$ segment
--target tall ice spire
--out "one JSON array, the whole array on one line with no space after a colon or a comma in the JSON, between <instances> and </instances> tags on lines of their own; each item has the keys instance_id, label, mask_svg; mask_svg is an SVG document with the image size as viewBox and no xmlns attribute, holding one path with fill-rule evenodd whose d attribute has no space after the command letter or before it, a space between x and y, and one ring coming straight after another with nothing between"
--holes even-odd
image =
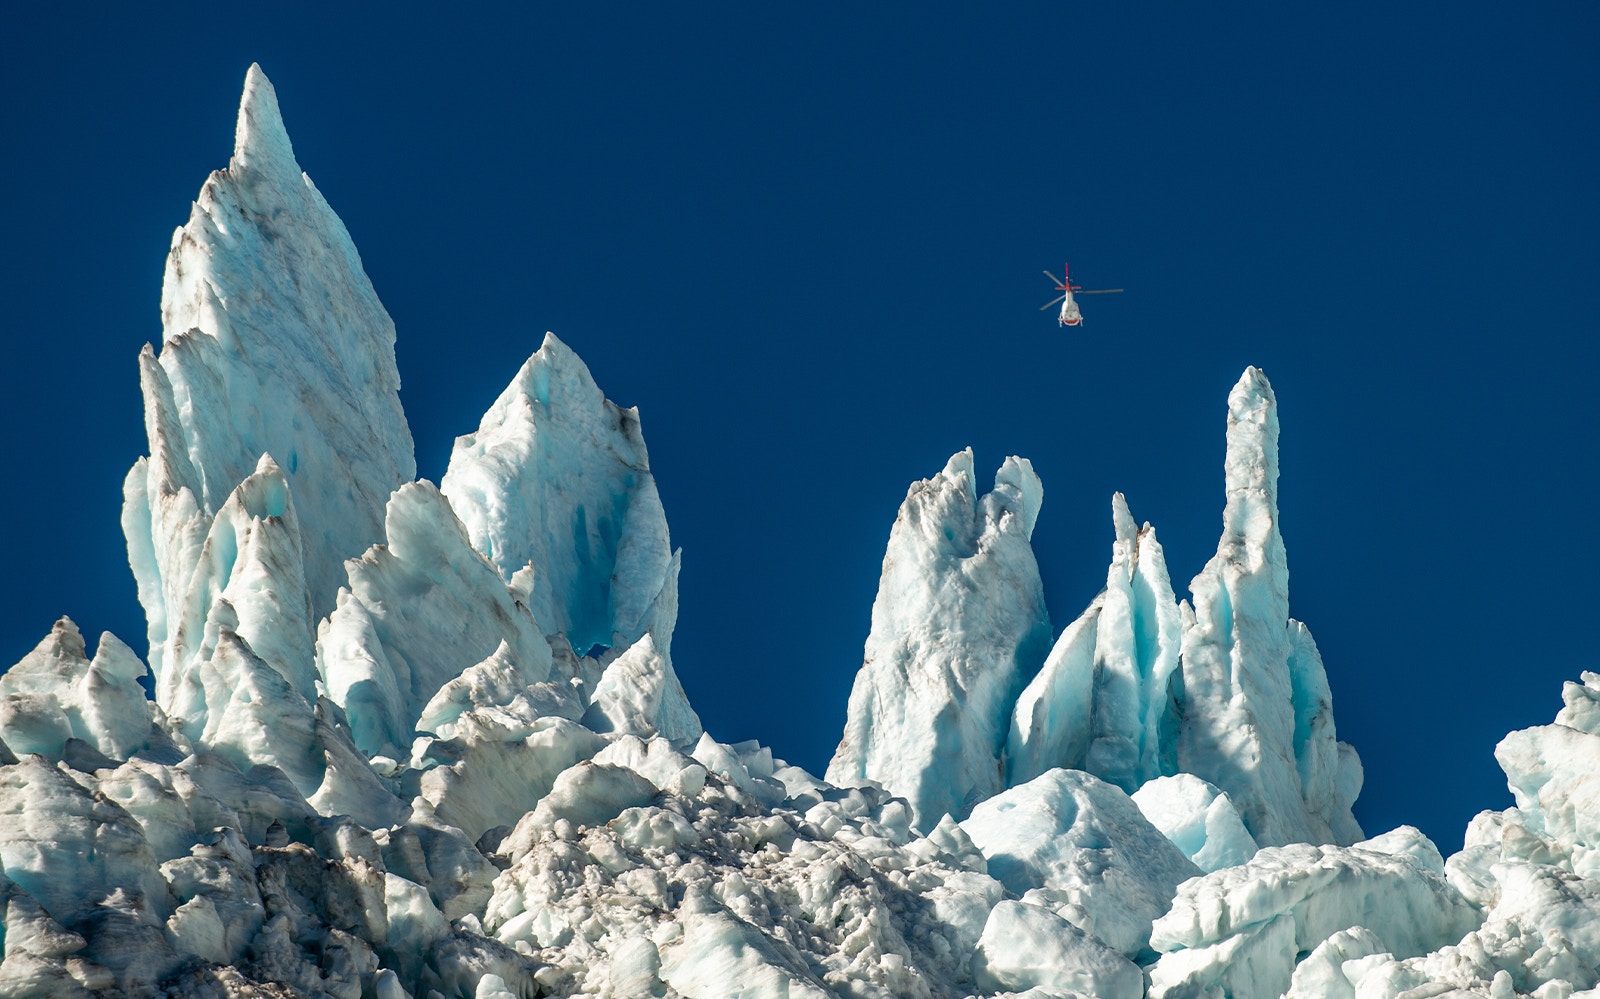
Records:
<instances>
[{"instance_id":1,"label":"tall ice spire","mask_svg":"<svg viewBox=\"0 0 1600 999\"><path fill-rule=\"evenodd\" d=\"M399 402L393 323L378 300L345 227L296 163L272 84L256 65L246 75L232 160L206 180L186 224L174 232L161 299L163 334L159 356L148 346L140 361L150 457L137 462L126 480L123 522L132 566L149 623L150 663L158 678L175 663L180 617L211 614L205 593L192 592L201 558L209 558L208 586L221 593L234 569L225 537L205 547L213 520L239 486L268 454L292 493L299 538L281 548L303 556L303 567L267 566L285 580L303 576L304 634L289 643L310 653L312 623L332 610L345 561L383 538L384 505L393 489L415 476L414 445ZM293 675L309 673L307 661L275 664ZM298 586L272 587L279 599Z\"/></svg>"},{"instance_id":2,"label":"tall ice spire","mask_svg":"<svg viewBox=\"0 0 1600 999\"><path fill-rule=\"evenodd\" d=\"M862 666L852 691L844 734L828 769L827 780L843 787L871 780L910 802L918 828L932 829L947 812L959 821L977 804L1005 787L1002 754L1017 693L1045 658L1052 637L1031 537L1043 494L1040 482L1027 459L1009 456L996 474L993 492L978 498L971 449L954 454L938 476L912 484L890 534Z\"/></svg>"},{"instance_id":3,"label":"tall ice spire","mask_svg":"<svg viewBox=\"0 0 1600 999\"><path fill-rule=\"evenodd\" d=\"M1223 530L1217 553L1190 585L1195 605L1182 639L1183 724L1178 749L1178 767L1212 782L1232 797L1252 835L1263 845L1303 842L1348 844L1363 837L1349 810L1359 786L1359 762L1351 748L1336 742L1326 676L1308 630L1288 616L1288 572L1277 503L1279 425L1275 397L1265 374L1250 366L1229 395Z\"/></svg>"}]
</instances>

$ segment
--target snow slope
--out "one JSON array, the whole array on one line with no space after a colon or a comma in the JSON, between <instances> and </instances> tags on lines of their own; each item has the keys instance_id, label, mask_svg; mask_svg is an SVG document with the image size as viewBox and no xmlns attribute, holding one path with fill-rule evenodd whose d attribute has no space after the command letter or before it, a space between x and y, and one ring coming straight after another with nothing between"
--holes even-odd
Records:
<instances>
[{"instance_id":1,"label":"snow slope","mask_svg":"<svg viewBox=\"0 0 1600 999\"><path fill-rule=\"evenodd\" d=\"M1567 685L1555 723L1509 734L1496 752L1518 804L1474 818L1462 851L1448 859L1409 826L1365 839L1349 813L1362 775L1354 750L1337 741L1325 672L1308 630L1288 616L1287 568L1278 521L1276 401L1263 373L1249 368L1228 399L1225 526L1217 554L1177 601L1156 534L1113 497L1114 547L1105 590L1053 643L1030 539L1043 491L1027 460L1009 457L980 498L970 450L910 490L894 525L847 726L826 781L787 764L756 742L725 745L703 730L671 660L678 571L636 413L607 401L576 354L550 335L455 452L441 488L416 480L393 364L393 331L339 222L297 169L269 82L250 68L232 164L209 179L168 260L163 351L140 358L151 453L129 473L124 525L150 628L150 666L109 633L91 650L65 618L0 683L0 996L331 996L348 999L976 997L1577 996L1600 981L1600 674Z\"/></svg>"}]
</instances>

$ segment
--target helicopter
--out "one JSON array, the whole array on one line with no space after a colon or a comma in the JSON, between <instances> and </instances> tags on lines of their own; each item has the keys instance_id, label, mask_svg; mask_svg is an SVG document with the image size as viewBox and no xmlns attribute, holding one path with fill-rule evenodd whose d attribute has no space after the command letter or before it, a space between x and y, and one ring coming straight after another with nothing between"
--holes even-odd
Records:
<instances>
[{"instance_id":1,"label":"helicopter","mask_svg":"<svg viewBox=\"0 0 1600 999\"><path fill-rule=\"evenodd\" d=\"M1047 270L1042 273L1056 283L1056 290L1061 291L1061 295L1042 306L1040 312L1050 308L1058 302L1062 302L1059 320L1060 326L1081 326L1083 321L1080 309L1074 298L1074 293L1085 295L1096 294L1123 293L1123 288L1109 289L1083 290L1080 286L1070 284L1070 279L1064 280L1058 279ZM1065 279L1068 274L1068 265L1064 263L1063 275Z\"/></svg>"}]
</instances>

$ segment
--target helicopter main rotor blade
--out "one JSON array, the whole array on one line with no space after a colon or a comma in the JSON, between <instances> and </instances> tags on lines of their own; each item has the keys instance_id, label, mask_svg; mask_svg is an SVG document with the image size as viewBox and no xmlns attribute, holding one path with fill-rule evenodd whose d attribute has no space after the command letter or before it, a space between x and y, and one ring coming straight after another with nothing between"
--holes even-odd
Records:
<instances>
[{"instance_id":1,"label":"helicopter main rotor blade","mask_svg":"<svg viewBox=\"0 0 1600 999\"><path fill-rule=\"evenodd\" d=\"M1075 294L1083 295L1094 294L1123 293L1124 289L1119 288L1117 289L1083 290L1075 291Z\"/></svg>"},{"instance_id":2,"label":"helicopter main rotor blade","mask_svg":"<svg viewBox=\"0 0 1600 999\"><path fill-rule=\"evenodd\" d=\"M1050 308L1060 302L1065 298L1065 294L1057 297L1044 305L1040 307L1040 312Z\"/></svg>"},{"instance_id":3,"label":"helicopter main rotor blade","mask_svg":"<svg viewBox=\"0 0 1600 999\"><path fill-rule=\"evenodd\" d=\"M1064 283L1059 279L1056 278L1052 273L1047 270L1043 271L1044 275L1048 277L1058 286L1064 287Z\"/></svg>"}]
</instances>

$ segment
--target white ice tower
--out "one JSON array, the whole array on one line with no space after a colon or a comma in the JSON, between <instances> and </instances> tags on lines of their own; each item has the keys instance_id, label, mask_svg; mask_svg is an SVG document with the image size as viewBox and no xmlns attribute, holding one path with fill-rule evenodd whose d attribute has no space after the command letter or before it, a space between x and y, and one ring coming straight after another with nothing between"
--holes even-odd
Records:
<instances>
[{"instance_id":1,"label":"white ice tower","mask_svg":"<svg viewBox=\"0 0 1600 999\"><path fill-rule=\"evenodd\" d=\"M243 771L260 764L278 765L307 800L370 822L386 821L401 807L358 758L334 705L322 698L314 655L315 621L334 607L346 560L383 536L385 503L395 488L415 474L412 441L399 402L393 324L374 294L347 231L296 163L270 81L253 65L246 76L231 164L209 177L168 255L162 298L164 333L160 355L147 346L139 359L150 455L136 463L125 481L122 520L139 595L146 612L156 700L181 746L215 752Z\"/></svg>"},{"instance_id":2,"label":"white ice tower","mask_svg":"<svg viewBox=\"0 0 1600 999\"><path fill-rule=\"evenodd\" d=\"M581 358L549 333L471 433L458 438L439 489L424 481L403 486L388 501L383 542L347 562L348 582L317 634L316 665L331 698L346 712L354 741L369 757L406 758L418 732L442 735L436 699L447 686L464 705L505 707L509 700L474 685L492 674L512 687L579 684L584 700L575 715L599 731L662 735L687 748L702 732L670 662L670 645L676 620L678 567L636 412L607 400Z\"/></svg>"},{"instance_id":3,"label":"white ice tower","mask_svg":"<svg viewBox=\"0 0 1600 999\"><path fill-rule=\"evenodd\" d=\"M828 774L836 784L873 780L911 801L919 822L930 827L944 810L958 817L1001 789L1023 785L1058 767L1086 771L1128 793L1182 773L1187 783L1153 785L1142 799L1178 827L1233 829L1225 843L1194 842L1194 855L1250 853L1257 847L1297 842L1350 844L1363 838L1350 810L1361 785L1361 763L1352 748L1336 740L1328 682L1310 632L1288 615L1287 568L1277 517L1277 405L1265 375L1250 367L1230 394L1225 467L1227 498L1219 552L1193 581L1194 609L1174 596L1161 545L1149 523L1138 528L1121 493L1112 498L1115 537L1105 590L1061 634L1035 673L1037 639L1047 626L1030 541L1040 487L1025 460L1009 458L977 519L969 453L958 454L938 478L913 486L892 533L862 672L858 674L845 733ZM998 735L989 714L998 706L1006 715ZM1179 815L1191 799L1208 815Z\"/></svg>"},{"instance_id":4,"label":"white ice tower","mask_svg":"<svg viewBox=\"0 0 1600 999\"><path fill-rule=\"evenodd\" d=\"M1275 397L1263 372L1248 368L1229 395L1225 468L1226 503L1218 552L1190 585L1195 605L1175 600L1161 547L1150 524L1138 529L1121 494L1112 499L1116 542L1105 589L1059 637L1044 666L1016 701L1006 753L1009 783L1017 786L1054 767L1081 768L1131 793L1157 779L1182 774L1198 777L1211 789L1188 787L1208 803L1225 794L1224 813L1236 810L1252 838L1247 848L1296 842L1351 844L1363 838L1350 810L1361 785L1361 766L1354 749L1336 740L1329 685L1310 631L1288 614L1288 571L1277 506L1278 426ZM1177 793L1177 785L1161 784L1143 795L1148 802Z\"/></svg>"},{"instance_id":5,"label":"white ice tower","mask_svg":"<svg viewBox=\"0 0 1600 999\"><path fill-rule=\"evenodd\" d=\"M333 608L345 560L382 538L385 503L393 489L415 476L413 444L399 401L393 323L376 296L343 224L297 165L272 85L256 65L246 79L231 162L206 180L187 223L174 234L162 291L163 339L159 356L148 346L139 358L150 456L137 462L126 479L123 521L132 566L148 619L150 658L164 707L173 705L183 672L205 655L200 650L228 614L216 601L227 598L241 619L226 626L283 652L257 648L305 699L312 700L312 623ZM260 615L272 628L255 628L233 597L242 595L272 605ZM245 580L239 560L254 559L256 578Z\"/></svg>"},{"instance_id":6,"label":"white ice tower","mask_svg":"<svg viewBox=\"0 0 1600 999\"><path fill-rule=\"evenodd\" d=\"M1121 493L1113 495L1114 545L1105 589L1061 635L1038 674L1021 694L1013 711L1006 752L1008 784L1020 785L1056 766L1084 769L1130 793L1152 778L1173 772L1175 705L1170 689L1178 666L1182 624L1161 547L1150 524L1138 528Z\"/></svg>"},{"instance_id":7,"label":"white ice tower","mask_svg":"<svg viewBox=\"0 0 1600 999\"><path fill-rule=\"evenodd\" d=\"M959 821L978 803L1005 788L1002 755L1012 705L1022 684L1037 669L1049 647L1050 628L1030 539L1042 498L1042 487L1028 460L1009 456L996 474L994 490L979 499L971 449L956 453L938 476L912 484L892 529L861 668L851 694L845 732L826 774L829 781L842 787L873 780L910 802L918 827L931 829L947 812Z\"/></svg>"},{"instance_id":8,"label":"white ice tower","mask_svg":"<svg viewBox=\"0 0 1600 999\"><path fill-rule=\"evenodd\" d=\"M1181 655L1181 729L1176 752L1178 769L1203 777L1230 795L1257 843L1269 847L1295 842L1350 844L1364 838L1350 810L1363 782L1360 761L1353 748L1336 740L1330 691L1323 665L1309 631L1288 614L1288 572L1277 503L1279 425L1275 397L1265 374L1251 366L1229 394L1225 467L1226 497L1223 534L1216 554L1190 584L1195 608L1186 612Z\"/></svg>"},{"instance_id":9,"label":"white ice tower","mask_svg":"<svg viewBox=\"0 0 1600 999\"><path fill-rule=\"evenodd\" d=\"M508 581L531 565L530 609L560 654L559 635L580 658L597 647L626 649L650 633L657 652L667 656L677 611L678 558L674 555L636 409L619 407L606 398L582 360L553 334L549 334L486 413L476 431L458 438L441 484L475 548L489 558Z\"/></svg>"}]
</instances>

